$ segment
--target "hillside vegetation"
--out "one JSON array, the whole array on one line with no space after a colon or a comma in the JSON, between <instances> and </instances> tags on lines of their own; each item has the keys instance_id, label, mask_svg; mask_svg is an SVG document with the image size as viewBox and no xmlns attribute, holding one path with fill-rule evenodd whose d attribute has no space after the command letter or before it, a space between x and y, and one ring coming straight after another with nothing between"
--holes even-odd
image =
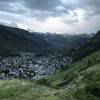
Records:
<instances>
[{"instance_id":1,"label":"hillside vegetation","mask_svg":"<svg viewBox=\"0 0 100 100\"><path fill-rule=\"evenodd\" d=\"M66 91L71 91L74 98L74 99L79 100L99 100L100 98L100 51L98 51L94 53L79 61L72 64L73 65L67 66L66 70L62 71L64 70L60 70L56 72L54 72L56 73L47 79L47 83L52 87L59 89L61 89L61 88Z\"/></svg>"}]
</instances>

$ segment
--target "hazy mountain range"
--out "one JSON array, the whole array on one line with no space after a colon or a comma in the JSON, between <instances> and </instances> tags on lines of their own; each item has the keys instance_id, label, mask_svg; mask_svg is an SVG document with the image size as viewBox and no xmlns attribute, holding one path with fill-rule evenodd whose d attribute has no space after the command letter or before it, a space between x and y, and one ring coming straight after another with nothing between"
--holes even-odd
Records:
<instances>
[{"instance_id":1,"label":"hazy mountain range","mask_svg":"<svg viewBox=\"0 0 100 100\"><path fill-rule=\"evenodd\" d=\"M34 32L32 33L28 31L22 29L0 25L0 53L3 54L9 54L11 52L25 51L32 52L40 52L47 51L51 52L52 50L59 51L59 50L64 48L66 49L77 48L82 44L83 44L90 39L93 35L85 34L76 35L64 34L58 34L44 33Z\"/></svg>"}]
</instances>

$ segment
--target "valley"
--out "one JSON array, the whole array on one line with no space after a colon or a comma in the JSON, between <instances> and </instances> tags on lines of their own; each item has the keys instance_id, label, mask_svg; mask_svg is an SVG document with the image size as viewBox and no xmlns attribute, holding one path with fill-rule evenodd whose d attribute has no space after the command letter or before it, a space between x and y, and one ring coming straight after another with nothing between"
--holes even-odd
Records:
<instances>
[{"instance_id":1,"label":"valley","mask_svg":"<svg viewBox=\"0 0 100 100\"><path fill-rule=\"evenodd\" d=\"M0 0L0 100L100 100L100 0Z\"/></svg>"},{"instance_id":2,"label":"valley","mask_svg":"<svg viewBox=\"0 0 100 100\"><path fill-rule=\"evenodd\" d=\"M1 40L0 45L1 45L0 50L0 100L11 100L15 99L16 100L99 100L100 98L100 31L97 32L92 35L87 34L75 35L64 35L66 34L60 35L56 34L31 33L21 29L13 28L4 26L0 26L0 35Z\"/></svg>"}]
</instances>

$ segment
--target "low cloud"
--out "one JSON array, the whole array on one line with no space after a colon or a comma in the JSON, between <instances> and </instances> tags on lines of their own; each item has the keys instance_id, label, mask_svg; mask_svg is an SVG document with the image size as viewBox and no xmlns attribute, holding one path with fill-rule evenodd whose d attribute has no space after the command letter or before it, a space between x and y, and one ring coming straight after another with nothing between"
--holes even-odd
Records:
<instances>
[{"instance_id":1,"label":"low cloud","mask_svg":"<svg viewBox=\"0 0 100 100\"><path fill-rule=\"evenodd\" d=\"M7 19L5 20L11 21L12 24L14 20L16 24L22 21L24 16L24 20L29 20L26 18L34 19L41 22L45 21L50 18L59 18L59 21L61 21L67 25L71 25L76 24L84 20L90 20L91 22L91 19L95 18L95 17L100 15L100 0L0 0L0 11L1 20ZM83 16L81 15L80 11L82 11L84 13ZM4 14L2 13L8 13L8 15L6 14ZM6 16L3 18L2 16ZM9 18L12 17L13 15L13 18ZM1 16L1 14L3 14L3 15Z\"/></svg>"}]
</instances>

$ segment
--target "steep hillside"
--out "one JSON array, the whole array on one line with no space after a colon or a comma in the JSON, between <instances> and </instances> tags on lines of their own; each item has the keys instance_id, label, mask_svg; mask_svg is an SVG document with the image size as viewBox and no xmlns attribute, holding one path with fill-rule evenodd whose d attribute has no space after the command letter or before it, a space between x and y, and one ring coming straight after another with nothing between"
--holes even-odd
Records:
<instances>
[{"instance_id":1,"label":"steep hillside","mask_svg":"<svg viewBox=\"0 0 100 100\"><path fill-rule=\"evenodd\" d=\"M12 51L39 51L40 48L41 50L46 47L47 47L47 43L39 37L39 38L32 34L31 34L27 31L20 29L10 27L2 26L1 24L0 29L0 48L3 49L4 46L4 50L5 49ZM1 46L3 45L3 47Z\"/></svg>"},{"instance_id":2,"label":"steep hillside","mask_svg":"<svg viewBox=\"0 0 100 100\"><path fill-rule=\"evenodd\" d=\"M59 70L54 73L55 74L51 76L45 80L46 85L50 85L52 87L61 89L61 87L63 91L67 91L71 92L72 98L76 100L99 100L100 98L100 51L98 51L94 53L79 61L72 64L73 65L66 66L66 71L65 69L63 70ZM40 82L41 83L43 80L40 81Z\"/></svg>"},{"instance_id":3,"label":"steep hillside","mask_svg":"<svg viewBox=\"0 0 100 100\"><path fill-rule=\"evenodd\" d=\"M96 51L100 49L100 31L98 31L97 34L88 41L86 42L78 48L72 52L72 57L74 60L78 60L88 55L88 54L92 54L91 53Z\"/></svg>"},{"instance_id":4,"label":"steep hillside","mask_svg":"<svg viewBox=\"0 0 100 100\"><path fill-rule=\"evenodd\" d=\"M88 69L90 69L94 67L94 69L97 64L99 68L100 60L100 51L98 51L94 53L76 62L71 64L71 65L66 66L64 70L60 70L62 69L56 71L54 74L55 75L50 76L48 79L50 82L51 84L52 82L51 86L55 85L53 86L59 86L57 87L61 86L66 85L70 82L71 82L71 78L72 78L73 81L73 78L76 79L75 76L76 76L80 73L81 74L87 70ZM85 75L84 73L83 75ZM71 75L72 77L70 77ZM56 83L57 81L57 85Z\"/></svg>"}]
</instances>

